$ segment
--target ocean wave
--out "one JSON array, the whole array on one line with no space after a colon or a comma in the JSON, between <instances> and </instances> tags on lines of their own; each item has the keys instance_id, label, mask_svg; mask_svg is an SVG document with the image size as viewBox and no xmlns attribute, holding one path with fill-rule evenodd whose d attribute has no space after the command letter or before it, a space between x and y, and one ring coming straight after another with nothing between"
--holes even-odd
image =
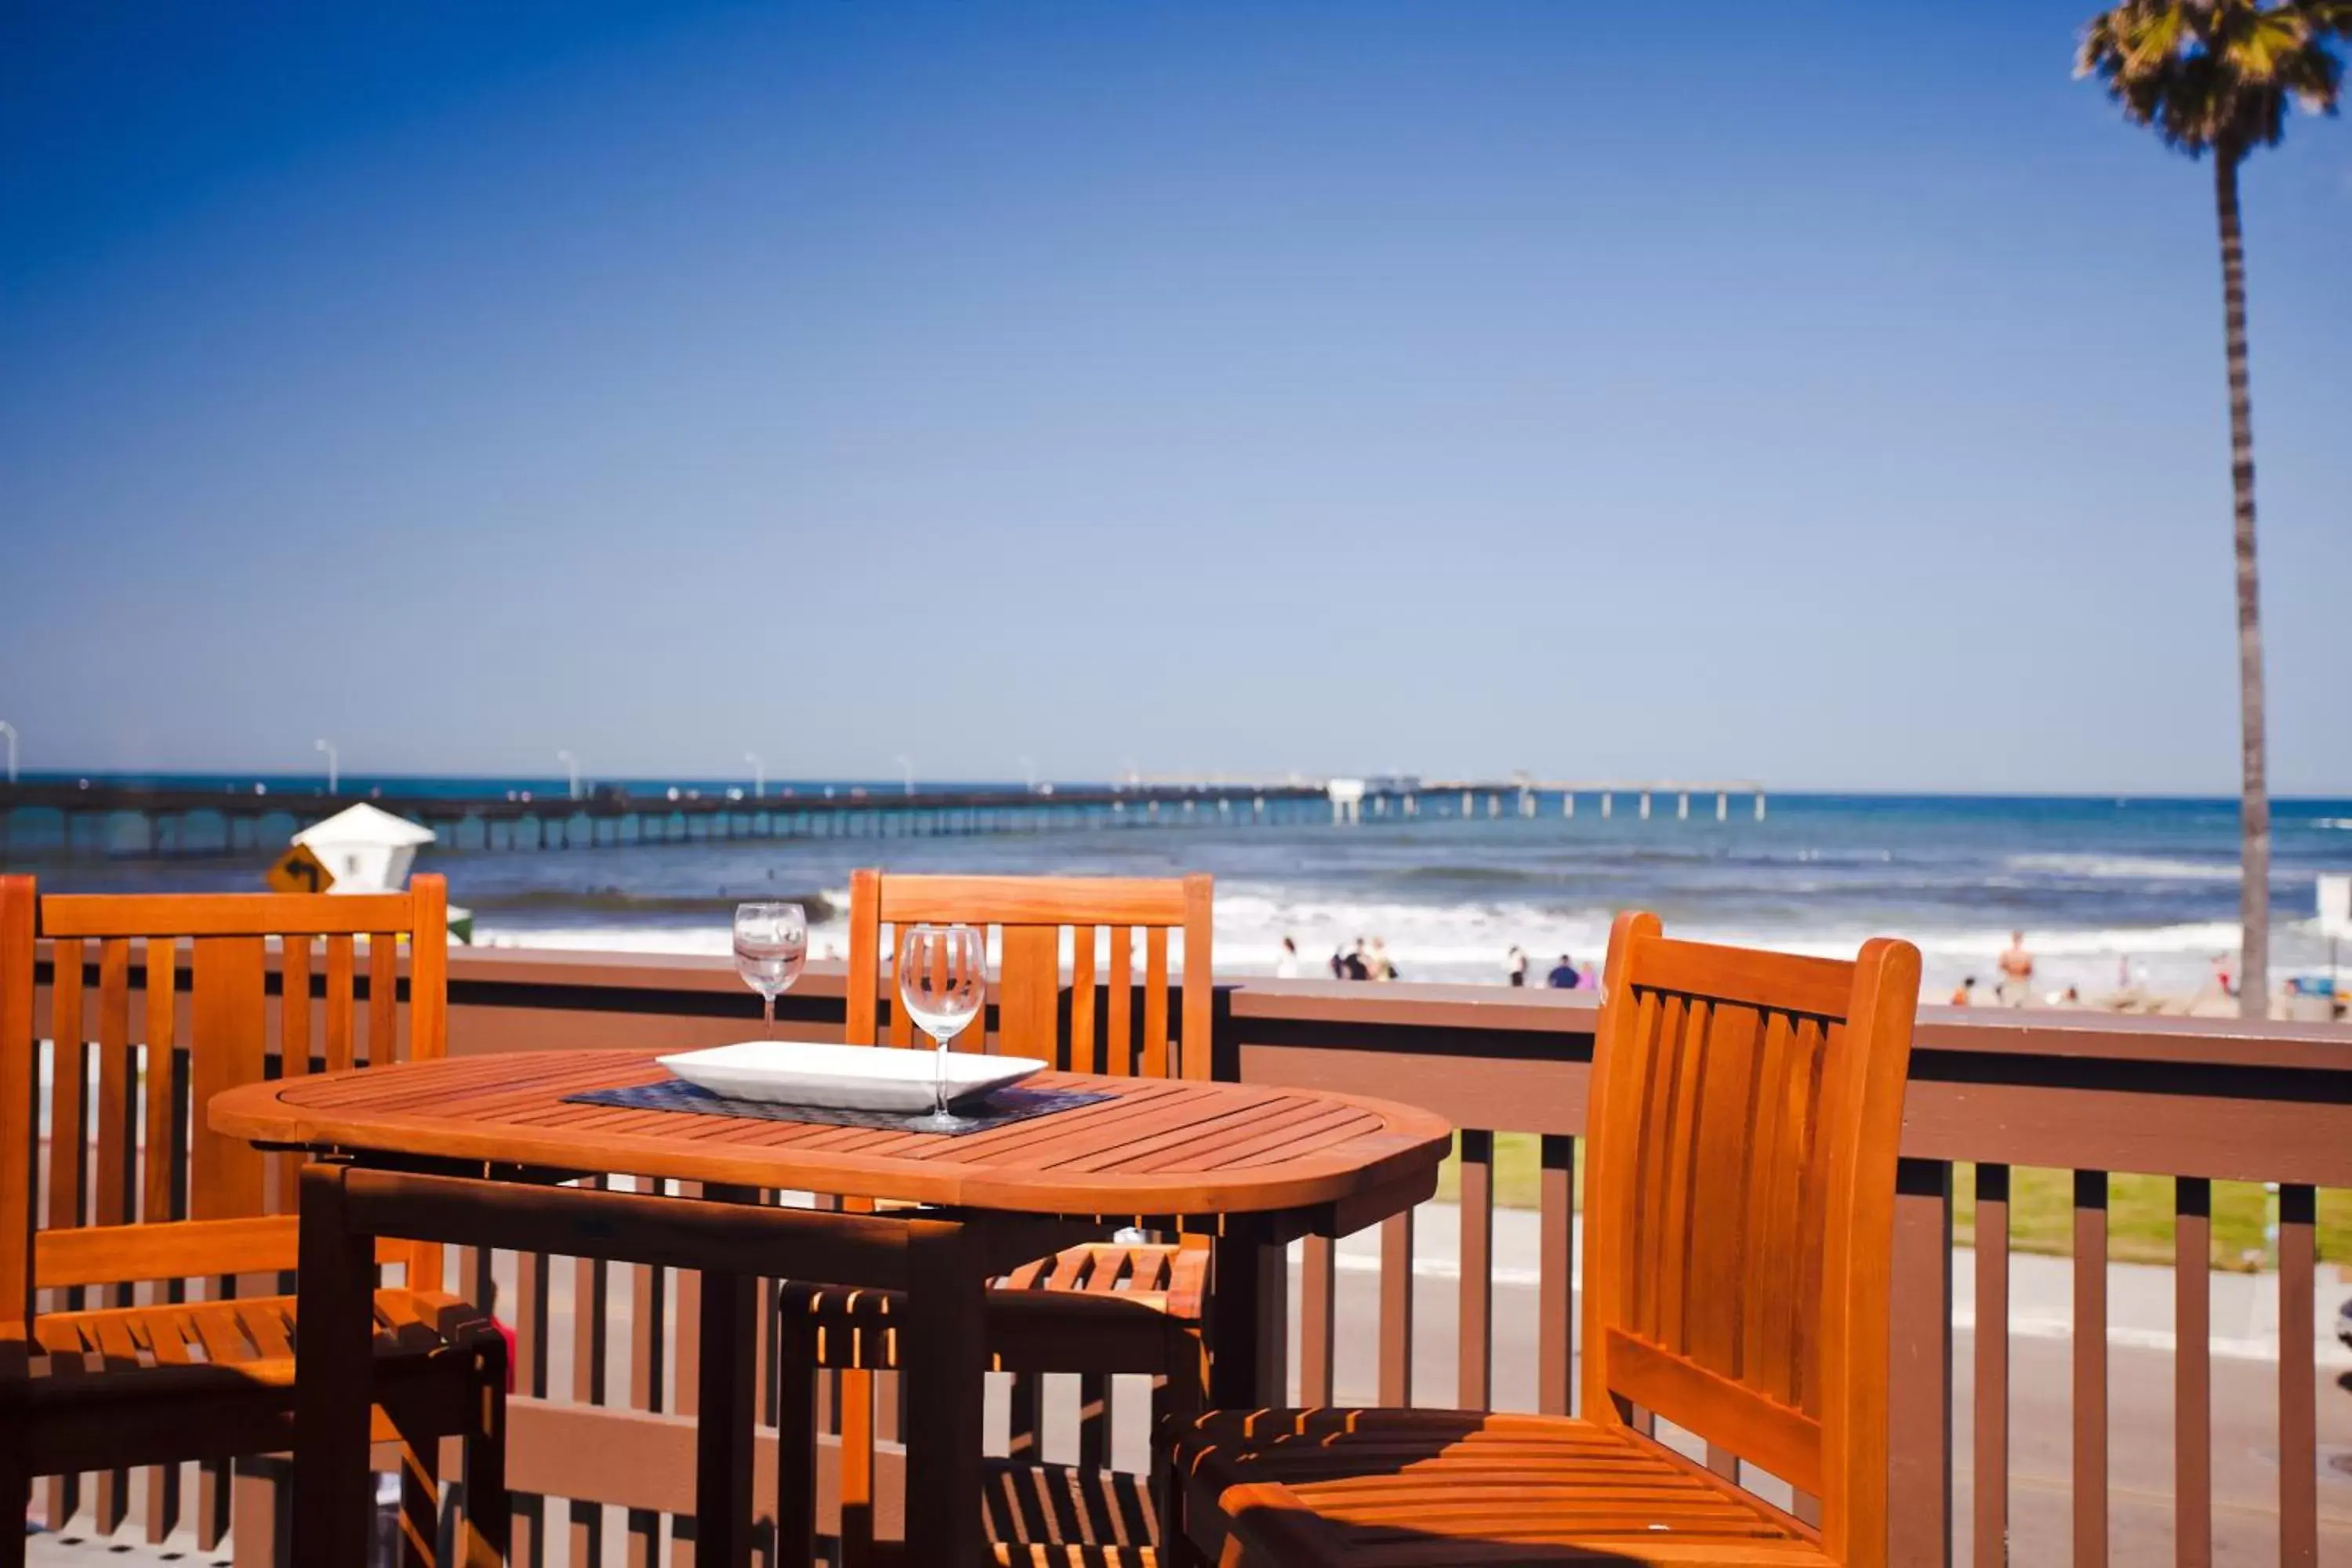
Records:
<instances>
[{"instance_id":1,"label":"ocean wave","mask_svg":"<svg viewBox=\"0 0 2352 1568\"><path fill-rule=\"evenodd\" d=\"M1384 873L1384 879L1410 885L1427 881L1466 887L1487 886L1502 887L1559 882L1567 879L1571 873L1535 871L1520 868L1466 865L1423 865L1402 868Z\"/></svg>"},{"instance_id":2,"label":"ocean wave","mask_svg":"<svg viewBox=\"0 0 2352 1568\"><path fill-rule=\"evenodd\" d=\"M2238 865L2124 855L2113 856L2076 853L2042 853L2009 856L2003 864L2011 870L2093 879L2184 880L2236 880L2241 875Z\"/></svg>"},{"instance_id":3,"label":"ocean wave","mask_svg":"<svg viewBox=\"0 0 2352 1568\"><path fill-rule=\"evenodd\" d=\"M1297 943L1299 973L1310 978L1325 974L1329 956L1360 938L1382 940L1405 981L1500 983L1510 947L1522 949L1538 975L1564 952L1580 967L1595 965L1604 953L1613 911L1601 908L1570 914L1527 906L1418 906L1373 901L1221 892L1216 906L1215 965L1221 976L1265 975L1276 971L1286 935ZM2127 966L2161 992L2189 994L2209 981L2212 958L2237 951L2241 931L2233 921L2210 921L2157 926L2039 931L2028 933L2040 985L2056 991L2074 984L2091 996L2115 989ZM716 918L697 924L539 926L478 921L476 941L482 945L724 956L730 950L727 922ZM1846 960L1883 927L1669 921L1670 934L1687 939ZM2008 930L1903 931L1923 952L1925 994L1939 1001L1966 974L1986 981L2011 939ZM812 957L836 960L846 953L846 922L831 920L812 927ZM2324 954L2305 921L2280 930L2279 963L2291 969L2304 946ZM1181 933L1174 934L1171 960L1182 963Z\"/></svg>"},{"instance_id":4,"label":"ocean wave","mask_svg":"<svg viewBox=\"0 0 2352 1568\"><path fill-rule=\"evenodd\" d=\"M724 921L738 903L752 899L801 903L813 924L845 915L847 892L779 892L768 889L717 892L706 895L665 895L633 893L609 887L585 889L530 889L506 892L469 893L463 901L478 910L528 912L575 912L583 914L715 915Z\"/></svg>"}]
</instances>

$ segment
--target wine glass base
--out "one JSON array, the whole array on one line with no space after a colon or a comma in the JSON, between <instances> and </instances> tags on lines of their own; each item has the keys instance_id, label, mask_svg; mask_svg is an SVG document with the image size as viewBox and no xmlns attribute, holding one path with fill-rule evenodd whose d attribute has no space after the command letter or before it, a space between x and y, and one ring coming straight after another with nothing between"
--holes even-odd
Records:
<instances>
[{"instance_id":1,"label":"wine glass base","mask_svg":"<svg viewBox=\"0 0 2352 1568\"><path fill-rule=\"evenodd\" d=\"M975 1129L981 1124L978 1119L959 1115L950 1112L933 1111L914 1119L906 1124L908 1131L941 1133L964 1131Z\"/></svg>"}]
</instances>

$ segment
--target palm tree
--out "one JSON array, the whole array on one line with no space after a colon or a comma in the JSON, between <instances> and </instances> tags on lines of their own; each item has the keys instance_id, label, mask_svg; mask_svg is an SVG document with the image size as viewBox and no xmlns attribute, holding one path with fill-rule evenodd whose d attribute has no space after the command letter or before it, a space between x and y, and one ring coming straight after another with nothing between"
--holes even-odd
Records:
<instances>
[{"instance_id":1,"label":"palm tree","mask_svg":"<svg viewBox=\"0 0 2352 1568\"><path fill-rule=\"evenodd\" d=\"M2242 1016L2263 1018L2268 1011L2270 816L2265 771L2263 651L2261 631L2239 168L2250 152L2280 141L2290 98L2312 112L2335 112L2343 70L2331 45L2352 32L2352 0L2126 0L2087 24L2077 52L2076 75L2098 77L2130 121L2153 129L2166 145L2196 158L2212 153L2223 277L2231 442L2242 721Z\"/></svg>"}]
</instances>

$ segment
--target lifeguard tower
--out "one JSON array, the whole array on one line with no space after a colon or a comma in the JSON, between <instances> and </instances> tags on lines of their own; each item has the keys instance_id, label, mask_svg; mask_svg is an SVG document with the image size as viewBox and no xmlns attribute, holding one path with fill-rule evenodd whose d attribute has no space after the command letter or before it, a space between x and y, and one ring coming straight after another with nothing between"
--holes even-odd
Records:
<instances>
[{"instance_id":1,"label":"lifeguard tower","mask_svg":"<svg viewBox=\"0 0 2352 1568\"><path fill-rule=\"evenodd\" d=\"M326 890L337 894L391 892L404 889L417 848L436 841L433 831L365 803L359 803L292 836L291 843L310 849L333 879Z\"/></svg>"}]
</instances>

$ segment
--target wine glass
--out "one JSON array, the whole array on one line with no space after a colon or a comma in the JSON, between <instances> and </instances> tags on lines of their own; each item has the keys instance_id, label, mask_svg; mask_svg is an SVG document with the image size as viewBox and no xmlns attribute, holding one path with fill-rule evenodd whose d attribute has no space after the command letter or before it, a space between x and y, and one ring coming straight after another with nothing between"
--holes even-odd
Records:
<instances>
[{"instance_id":1,"label":"wine glass","mask_svg":"<svg viewBox=\"0 0 2352 1568\"><path fill-rule=\"evenodd\" d=\"M898 964L899 992L909 1018L936 1041L935 1110L909 1123L911 1130L940 1132L964 1131L976 1122L949 1112L946 1071L950 1042L979 1015L985 995L985 935L977 926L959 925L912 925L903 932Z\"/></svg>"},{"instance_id":2,"label":"wine glass","mask_svg":"<svg viewBox=\"0 0 2352 1568\"><path fill-rule=\"evenodd\" d=\"M736 971L744 983L761 996L763 1003L763 1038L772 1038L775 997L791 988L803 970L807 949L807 923L802 905L787 902L748 902L738 905L733 920L733 953Z\"/></svg>"}]
</instances>

